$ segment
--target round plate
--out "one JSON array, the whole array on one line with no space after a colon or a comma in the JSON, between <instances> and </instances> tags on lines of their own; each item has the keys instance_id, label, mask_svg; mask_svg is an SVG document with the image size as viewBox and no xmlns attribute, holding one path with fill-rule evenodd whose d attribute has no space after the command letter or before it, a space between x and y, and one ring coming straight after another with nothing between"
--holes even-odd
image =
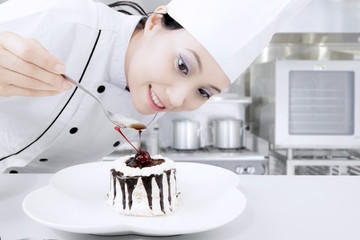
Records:
<instances>
[{"instance_id":1,"label":"round plate","mask_svg":"<svg viewBox=\"0 0 360 240\"><path fill-rule=\"evenodd\" d=\"M48 186L31 192L23 201L23 208L26 214L36 221L53 228L69 232L106 235L135 234L158 236L185 234L205 231L219 227L231 221L241 214L245 207L246 201L245 197L236 187L239 182L239 177L234 173L225 169L209 165L196 163L176 163L178 191L180 192L180 208L174 213L166 216L154 217L143 217L129 216L118 214L106 202L106 195L110 188L110 170L113 166L114 162L100 162L96 163L82 164L61 170L53 176Z\"/></svg>"}]
</instances>

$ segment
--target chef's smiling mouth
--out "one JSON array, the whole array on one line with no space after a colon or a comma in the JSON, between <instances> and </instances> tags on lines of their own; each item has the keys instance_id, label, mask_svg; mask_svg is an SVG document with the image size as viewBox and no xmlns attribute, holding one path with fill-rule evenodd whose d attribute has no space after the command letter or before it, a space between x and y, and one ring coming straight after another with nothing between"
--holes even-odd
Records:
<instances>
[{"instance_id":1,"label":"chef's smiling mouth","mask_svg":"<svg viewBox=\"0 0 360 240\"><path fill-rule=\"evenodd\" d=\"M149 90L148 99L150 103L151 108L156 111L162 111L166 109L166 108L160 100L156 95L151 85L149 85Z\"/></svg>"}]
</instances>

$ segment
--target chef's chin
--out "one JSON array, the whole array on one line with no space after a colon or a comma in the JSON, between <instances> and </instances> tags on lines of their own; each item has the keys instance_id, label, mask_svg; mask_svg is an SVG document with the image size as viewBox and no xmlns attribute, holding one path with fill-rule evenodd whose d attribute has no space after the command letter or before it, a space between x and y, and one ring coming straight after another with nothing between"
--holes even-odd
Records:
<instances>
[{"instance_id":1,"label":"chef's chin","mask_svg":"<svg viewBox=\"0 0 360 240\"><path fill-rule=\"evenodd\" d=\"M144 115L151 115L156 113L155 111L151 109L151 107L146 104L147 102L145 97L144 101L140 101L139 98L132 95L131 96L133 105L137 112Z\"/></svg>"}]
</instances>

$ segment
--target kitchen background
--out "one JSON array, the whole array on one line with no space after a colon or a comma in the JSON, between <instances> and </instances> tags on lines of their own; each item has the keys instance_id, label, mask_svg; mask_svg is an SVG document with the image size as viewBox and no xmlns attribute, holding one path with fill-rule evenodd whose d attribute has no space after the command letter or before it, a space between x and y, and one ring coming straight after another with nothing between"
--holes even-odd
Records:
<instances>
[{"instance_id":1,"label":"kitchen background","mask_svg":"<svg viewBox=\"0 0 360 240\"><path fill-rule=\"evenodd\" d=\"M360 55L360 0L314 0L301 13L290 21L272 40L262 53L232 86L220 95L215 97L198 110L184 113L168 113L155 124L150 130L145 132L145 141L141 144L153 154L159 153L178 161L191 161L212 164L227 168L239 174L354 175L360 175L360 105L360 82L358 66ZM152 11L159 5L169 1L137 1L148 11ZM125 145L104 159L111 159L128 151L129 147Z\"/></svg>"},{"instance_id":2,"label":"kitchen background","mask_svg":"<svg viewBox=\"0 0 360 240\"><path fill-rule=\"evenodd\" d=\"M143 134L142 146L152 154L160 153L177 161L190 161L207 163L224 167L239 174L340 175L360 175L360 70L359 66L360 54L360 0L313 0L303 11L289 22L279 33L275 34L270 43L248 69L240 76L238 80L221 94L213 98L196 111L180 113L168 113ZM157 6L167 4L168 0L136 0L147 11L151 13ZM122 145L103 161L112 160L120 155L129 154L133 150L127 145ZM103 0L107 4L115 1Z\"/></svg>"}]
</instances>

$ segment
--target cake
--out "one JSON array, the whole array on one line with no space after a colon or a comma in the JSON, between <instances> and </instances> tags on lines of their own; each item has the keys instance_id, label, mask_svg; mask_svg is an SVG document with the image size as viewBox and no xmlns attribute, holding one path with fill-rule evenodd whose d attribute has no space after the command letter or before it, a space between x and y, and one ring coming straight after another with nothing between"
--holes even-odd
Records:
<instances>
[{"instance_id":1,"label":"cake","mask_svg":"<svg viewBox=\"0 0 360 240\"><path fill-rule=\"evenodd\" d=\"M179 203L176 181L176 170L174 161L156 154L152 159L147 151L141 151L134 155L126 156L115 160L114 168L110 170L111 179L107 202L113 207L116 212L127 215L144 216L159 216L169 214L177 210Z\"/></svg>"}]
</instances>

